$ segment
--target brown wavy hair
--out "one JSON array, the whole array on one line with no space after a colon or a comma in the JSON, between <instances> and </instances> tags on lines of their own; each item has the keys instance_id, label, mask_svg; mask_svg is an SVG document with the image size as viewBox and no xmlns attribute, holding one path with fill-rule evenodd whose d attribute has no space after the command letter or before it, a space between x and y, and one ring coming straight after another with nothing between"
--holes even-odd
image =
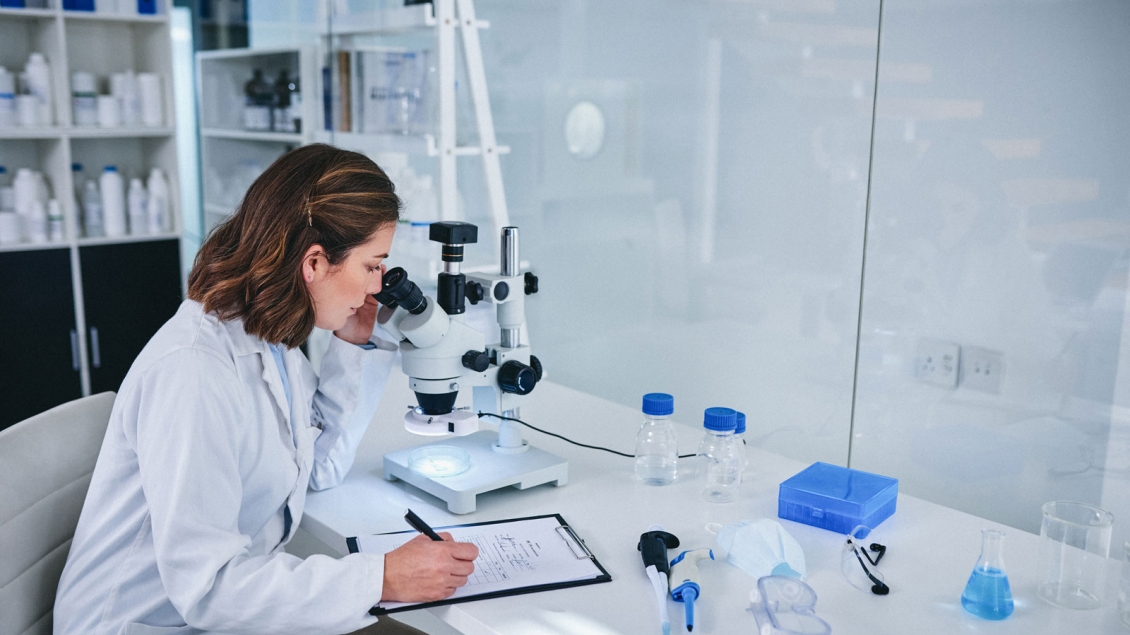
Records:
<instances>
[{"instance_id":1,"label":"brown wavy hair","mask_svg":"<svg viewBox=\"0 0 1130 635\"><path fill-rule=\"evenodd\" d=\"M315 325L314 302L301 275L303 257L311 246L320 245L331 266L341 264L354 248L368 241L376 232L398 221L400 203L390 178L371 160L364 155L323 144L302 146L281 156L251 185L233 216L213 230L198 252L188 282L188 297L225 320L243 319L245 332L273 344L281 343L292 349L305 341Z\"/></svg>"}]
</instances>

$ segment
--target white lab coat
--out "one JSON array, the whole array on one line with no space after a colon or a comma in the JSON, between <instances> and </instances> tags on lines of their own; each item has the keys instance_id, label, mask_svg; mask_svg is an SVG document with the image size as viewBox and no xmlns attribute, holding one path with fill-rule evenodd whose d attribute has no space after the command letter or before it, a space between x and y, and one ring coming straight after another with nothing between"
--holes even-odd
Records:
<instances>
[{"instance_id":1,"label":"white lab coat","mask_svg":"<svg viewBox=\"0 0 1130 635\"><path fill-rule=\"evenodd\" d=\"M54 635L109 635L151 633L342 634L362 628L376 621L366 613L382 596L384 556L377 554L352 554L340 559L318 556L302 560L282 550L301 520L307 488L322 489L340 484L352 464L356 448L373 414L395 355L395 346L382 341L371 351L334 338L322 361L320 380L298 349L283 353L294 406L291 414L277 366L266 342L245 333L241 321L222 322L188 299L145 347L132 366L118 394L57 594L54 616ZM283 536L287 508L292 519L290 535Z\"/></svg>"}]
</instances>

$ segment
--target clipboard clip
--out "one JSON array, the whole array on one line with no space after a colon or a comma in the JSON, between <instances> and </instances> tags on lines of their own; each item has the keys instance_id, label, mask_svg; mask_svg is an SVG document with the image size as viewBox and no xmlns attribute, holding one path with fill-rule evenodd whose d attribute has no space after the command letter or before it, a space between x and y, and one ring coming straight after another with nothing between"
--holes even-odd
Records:
<instances>
[{"instance_id":1,"label":"clipboard clip","mask_svg":"<svg viewBox=\"0 0 1130 635\"><path fill-rule=\"evenodd\" d=\"M555 528L555 530L567 544L577 559L591 559L595 561L595 556L569 525L562 525ZM583 553L578 553L578 547Z\"/></svg>"}]
</instances>

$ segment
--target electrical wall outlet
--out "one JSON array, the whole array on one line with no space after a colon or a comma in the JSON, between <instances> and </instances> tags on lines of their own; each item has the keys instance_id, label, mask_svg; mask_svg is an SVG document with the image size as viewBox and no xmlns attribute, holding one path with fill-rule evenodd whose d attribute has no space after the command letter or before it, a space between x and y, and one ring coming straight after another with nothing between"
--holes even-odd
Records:
<instances>
[{"instance_id":1,"label":"electrical wall outlet","mask_svg":"<svg viewBox=\"0 0 1130 635\"><path fill-rule=\"evenodd\" d=\"M961 347L956 343L924 338L919 341L916 353L915 368L915 375L920 381L948 388L956 388L958 381L959 362L961 355Z\"/></svg>"},{"instance_id":2,"label":"electrical wall outlet","mask_svg":"<svg viewBox=\"0 0 1130 635\"><path fill-rule=\"evenodd\" d=\"M1002 377L1004 372L1004 356L1001 352L979 347L965 346L961 352L959 367L959 383L961 387L993 394L1000 394Z\"/></svg>"}]
</instances>

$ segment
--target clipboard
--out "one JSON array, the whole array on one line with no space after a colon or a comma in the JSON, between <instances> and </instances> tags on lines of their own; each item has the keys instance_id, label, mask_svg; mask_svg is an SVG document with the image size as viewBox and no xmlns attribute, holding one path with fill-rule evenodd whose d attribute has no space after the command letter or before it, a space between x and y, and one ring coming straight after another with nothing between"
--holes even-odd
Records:
<instances>
[{"instance_id":1,"label":"clipboard","mask_svg":"<svg viewBox=\"0 0 1130 635\"><path fill-rule=\"evenodd\" d=\"M465 537L474 529L481 527L488 536L493 526L510 525L506 529L519 529L524 526L537 527L539 536L548 541L548 530L552 530L554 541L543 546L560 562L570 554L575 562L568 563L571 568L584 569L586 577L527 584L516 582L483 582L484 592L475 592L470 584L460 589L455 596L439 601L415 603L380 603L369 611L372 616L486 599L490 599L609 582L612 578L573 528L558 514L543 515L440 527L435 530L464 530L457 533L456 538ZM521 557L529 553L515 554L484 553L484 545L490 551L496 551L496 544L480 545L480 557L476 562L476 574L485 568L504 576L506 567L514 568L513 579L520 579L525 575L544 577L551 574L544 571L536 574L520 570L531 566L530 562ZM419 534L411 529L399 532L392 532L365 537L350 537L346 539L350 554L362 552L366 540L378 540L385 545L395 544L397 537L403 537L405 542ZM501 584L508 584L508 588L496 589ZM563 550L561 545L568 546L568 551Z\"/></svg>"}]
</instances>

